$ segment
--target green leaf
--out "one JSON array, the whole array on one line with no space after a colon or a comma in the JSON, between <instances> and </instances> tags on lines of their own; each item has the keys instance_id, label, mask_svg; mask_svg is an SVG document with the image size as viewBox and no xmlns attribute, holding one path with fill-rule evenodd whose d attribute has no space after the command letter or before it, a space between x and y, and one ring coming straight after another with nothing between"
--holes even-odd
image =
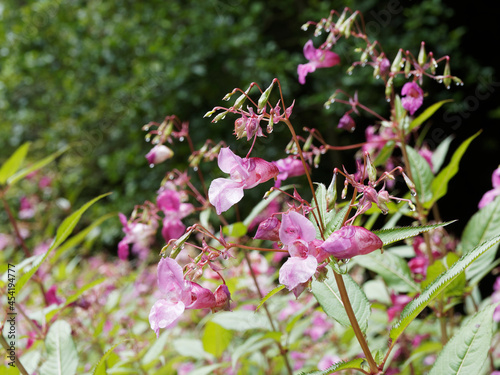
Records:
<instances>
[{"instance_id":1,"label":"green leaf","mask_svg":"<svg viewBox=\"0 0 500 375\"><path fill-rule=\"evenodd\" d=\"M142 357L141 362L143 366L147 366L147 368L151 368L156 362L160 360L160 356L165 349L166 344L167 344L170 337L170 331L165 331L161 333L158 339L154 340L153 343Z\"/></svg>"},{"instance_id":2,"label":"green leaf","mask_svg":"<svg viewBox=\"0 0 500 375\"><path fill-rule=\"evenodd\" d=\"M103 277L86 284L75 293L67 298L63 304L56 308L57 309L52 310L46 314L46 320L49 321L59 312L66 307L77 300L83 293L107 280L107 278Z\"/></svg>"},{"instance_id":3,"label":"green leaf","mask_svg":"<svg viewBox=\"0 0 500 375\"><path fill-rule=\"evenodd\" d=\"M349 204L346 204L343 208L338 211L332 210L326 213L325 222L326 226L324 234L326 239L330 235L335 231L340 229L342 225L343 220L349 209Z\"/></svg>"},{"instance_id":4,"label":"green leaf","mask_svg":"<svg viewBox=\"0 0 500 375\"><path fill-rule=\"evenodd\" d=\"M344 326L349 327L351 324L343 304L332 269L328 268L328 278L321 282L316 280L312 281L312 292L326 314L337 321ZM365 294L356 282L347 274L342 275L351 304L361 330L365 333L368 326L368 320L371 313L371 306Z\"/></svg>"},{"instance_id":5,"label":"green leaf","mask_svg":"<svg viewBox=\"0 0 500 375\"><path fill-rule=\"evenodd\" d=\"M394 343L406 328L431 301L438 295L472 263L481 255L493 246L500 242L500 235L483 243L462 257L445 272L444 272L433 281L419 296L408 303L402 312L400 319L391 329L390 333L390 337Z\"/></svg>"},{"instance_id":6,"label":"green leaf","mask_svg":"<svg viewBox=\"0 0 500 375\"><path fill-rule=\"evenodd\" d=\"M228 312L219 312L213 315L211 321L218 324L224 328L230 330L243 332L244 331L254 329L272 330L271 326L266 316L265 316L259 312L255 312L244 310Z\"/></svg>"},{"instance_id":7,"label":"green leaf","mask_svg":"<svg viewBox=\"0 0 500 375\"><path fill-rule=\"evenodd\" d=\"M113 352L116 347L124 343L125 342L131 340L129 339L125 339L112 346L111 348L107 350L105 354L101 357L99 361L96 365L92 374L95 375L106 375L106 360Z\"/></svg>"},{"instance_id":8,"label":"green leaf","mask_svg":"<svg viewBox=\"0 0 500 375\"><path fill-rule=\"evenodd\" d=\"M431 186L432 195L432 199L426 202L424 206L427 208L429 208L437 201L447 193L449 181L455 176L458 171L460 161L473 139L479 135L481 131L480 131L475 134L466 140L457 148L452 157L449 164L433 179Z\"/></svg>"},{"instance_id":9,"label":"green leaf","mask_svg":"<svg viewBox=\"0 0 500 375\"><path fill-rule=\"evenodd\" d=\"M42 168L46 165L50 163L63 153L69 149L69 147L65 147L48 156L28 167L23 169L12 175L8 178L7 183L12 186L17 182L22 179L29 174Z\"/></svg>"},{"instance_id":10,"label":"green leaf","mask_svg":"<svg viewBox=\"0 0 500 375\"><path fill-rule=\"evenodd\" d=\"M175 349L180 355L197 359L202 359L202 358L210 360L214 360L213 356L209 353L204 350L202 342L200 340L191 338L180 338L173 340L172 344Z\"/></svg>"},{"instance_id":11,"label":"green leaf","mask_svg":"<svg viewBox=\"0 0 500 375\"><path fill-rule=\"evenodd\" d=\"M28 150L30 146L30 142L26 142L17 149L2 165L0 169L0 185L4 185L10 177L16 173L22 164L27 154Z\"/></svg>"},{"instance_id":12,"label":"green leaf","mask_svg":"<svg viewBox=\"0 0 500 375\"><path fill-rule=\"evenodd\" d=\"M417 117L410 123L409 131L411 131L421 125L427 120L444 104L452 101L451 99L447 99L436 103L432 105L427 108Z\"/></svg>"},{"instance_id":13,"label":"green leaf","mask_svg":"<svg viewBox=\"0 0 500 375\"><path fill-rule=\"evenodd\" d=\"M203 347L206 352L211 354L215 356L216 358L220 358L229 345L231 341L233 335L231 331L226 329L212 321L208 321L205 327L202 338Z\"/></svg>"},{"instance_id":14,"label":"green leaf","mask_svg":"<svg viewBox=\"0 0 500 375\"><path fill-rule=\"evenodd\" d=\"M408 238L413 237L421 233L440 227L448 225L455 221L450 221L448 222L440 223L431 225L419 226L413 226L392 228L384 229L373 231L382 241L385 246L392 243Z\"/></svg>"},{"instance_id":15,"label":"green leaf","mask_svg":"<svg viewBox=\"0 0 500 375\"><path fill-rule=\"evenodd\" d=\"M247 227L244 223L240 222L237 222L223 227L223 233L224 235L236 238L240 238L247 234Z\"/></svg>"},{"instance_id":16,"label":"green leaf","mask_svg":"<svg viewBox=\"0 0 500 375\"><path fill-rule=\"evenodd\" d=\"M456 375L477 374L483 363L487 360L492 338L492 329L493 323L492 316L495 305L489 305L465 322L457 333L453 336L440 353L428 375Z\"/></svg>"},{"instance_id":17,"label":"green leaf","mask_svg":"<svg viewBox=\"0 0 500 375\"><path fill-rule=\"evenodd\" d=\"M40 367L40 375L71 375L75 374L78 366L78 358L76 348L71 335L71 327L66 321L56 321L51 326L46 337L45 342L47 353L47 359L44 364Z\"/></svg>"},{"instance_id":18,"label":"green leaf","mask_svg":"<svg viewBox=\"0 0 500 375\"><path fill-rule=\"evenodd\" d=\"M262 299L259 304L256 308L256 311L260 309L265 302L274 295L279 292L285 288L285 285L279 285L272 290L264 297Z\"/></svg>"},{"instance_id":19,"label":"green leaf","mask_svg":"<svg viewBox=\"0 0 500 375\"><path fill-rule=\"evenodd\" d=\"M308 372L302 372L298 375L326 375L331 374L338 371L350 369L362 369L361 365L365 360L362 358L357 358L346 362L340 361L334 364L328 368L324 370L320 370Z\"/></svg>"},{"instance_id":20,"label":"green leaf","mask_svg":"<svg viewBox=\"0 0 500 375\"><path fill-rule=\"evenodd\" d=\"M380 166L384 164L392 154L393 151L395 147L395 142L391 140L387 142L378 154L373 162L374 166Z\"/></svg>"},{"instance_id":21,"label":"green leaf","mask_svg":"<svg viewBox=\"0 0 500 375\"><path fill-rule=\"evenodd\" d=\"M356 263L380 275L388 286L398 292L404 293L411 292L419 292L420 290L419 285L414 281L406 260L394 254L387 252L374 251L372 253L354 258Z\"/></svg>"},{"instance_id":22,"label":"green leaf","mask_svg":"<svg viewBox=\"0 0 500 375\"><path fill-rule=\"evenodd\" d=\"M264 334L260 333L250 337L241 345L237 346L234 350L232 354L231 360L233 368L235 368L241 358L246 355L258 351L262 348L266 346L272 345L275 341L270 338L266 338Z\"/></svg>"},{"instance_id":23,"label":"green leaf","mask_svg":"<svg viewBox=\"0 0 500 375\"><path fill-rule=\"evenodd\" d=\"M461 240L461 248L463 253L468 253L473 248L484 241L500 234L500 197L497 197L494 201L481 209L473 215L466 225L463 232ZM482 270L488 267L494 260L498 246L495 246L478 259L477 263L473 264L466 272L466 276L469 281L477 275L482 273Z\"/></svg>"},{"instance_id":24,"label":"green leaf","mask_svg":"<svg viewBox=\"0 0 500 375\"><path fill-rule=\"evenodd\" d=\"M450 146L452 141L454 137L450 135L441 142L440 143L436 148L432 154L431 160L433 168L435 172L439 171L444 162Z\"/></svg>"},{"instance_id":25,"label":"green leaf","mask_svg":"<svg viewBox=\"0 0 500 375\"><path fill-rule=\"evenodd\" d=\"M421 202L425 202L429 201L432 197L431 184L434 178L432 171L428 162L414 149L407 145L406 149L409 160L411 173L416 190L418 195Z\"/></svg>"},{"instance_id":26,"label":"green leaf","mask_svg":"<svg viewBox=\"0 0 500 375\"><path fill-rule=\"evenodd\" d=\"M74 228L77 224L84 212L92 205L97 201L112 193L107 193L99 196L93 199L85 204L78 210L65 219L61 224L57 230L55 238L51 245L43 257L39 258L35 264L33 265L31 269L21 276L16 284L16 294L20 293L19 292L25 284L33 275L38 269L42 263L46 260L50 253L62 243L71 233Z\"/></svg>"}]
</instances>

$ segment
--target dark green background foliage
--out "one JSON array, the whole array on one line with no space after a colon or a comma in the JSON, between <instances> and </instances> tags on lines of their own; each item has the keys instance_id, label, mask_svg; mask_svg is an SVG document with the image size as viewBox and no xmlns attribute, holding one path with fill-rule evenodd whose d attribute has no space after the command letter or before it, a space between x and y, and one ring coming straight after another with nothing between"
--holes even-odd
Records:
<instances>
[{"instance_id":1,"label":"dark green background foliage","mask_svg":"<svg viewBox=\"0 0 500 375\"><path fill-rule=\"evenodd\" d=\"M462 45L471 32L465 18L459 18L453 9L437 0L413 1L278 1L218 0L200 1L64 0L28 1L10 0L1 3L0 44L0 107L2 112L0 132L1 161L6 159L15 148L25 141L34 141L30 157L42 157L69 143L73 148L59 160L57 166L63 173L62 194L77 206L104 192L113 191L106 204L100 203L100 213L119 211L129 214L134 205L153 198L166 168L162 165L150 170L144 157L151 146L145 142L141 126L150 121L160 121L167 115L175 114L183 120L190 121L196 147L200 147L207 138L232 141L232 118L213 125L201 116L215 105L223 105L221 98L235 87L245 88L253 80L265 88L275 76L280 79L286 100L296 99L293 121L297 129L306 126L332 130L324 131L330 143L345 144L362 141L365 126L374 120L357 118L359 126L353 135L336 130L338 119L346 109L338 105L326 111L321 105L335 89L340 88L353 94L356 89L362 102L384 112L383 86L374 86L371 69L360 69L352 76L347 76L344 71L356 56L352 52L352 40L344 41L335 47L343 62L341 67L320 70L309 76L304 87L297 83L296 65L305 62L301 48L312 35L312 30L305 32L299 27L307 21L327 17L330 9L340 10L345 6L364 12L365 21L372 38L379 40L388 56L393 57L400 46L416 54L423 39L436 56L451 55L452 73L460 76L465 82L465 89L454 89L431 97L428 104L446 97L455 98L455 111L467 109L466 95L473 95L480 77L493 77L493 72L484 61L477 60ZM120 224L117 220L105 222L103 242L113 251L120 236ZM268 144L287 140L272 136L257 150L265 158L279 158L278 148L271 149ZM476 129L464 132L466 125L453 130L437 115L436 120L447 135L458 129L467 137L477 131L477 122L463 116ZM489 176L499 160L491 160L484 176L485 189L476 193L472 206L476 205L483 191L489 188ZM352 153L331 155L336 166L352 163ZM427 82L425 89L432 94L442 89L437 83ZM473 115L482 114L483 124L488 100ZM186 160L180 155L170 163L169 167ZM489 138L487 150L498 145ZM316 47L324 40L319 37L315 41Z\"/></svg>"}]
</instances>

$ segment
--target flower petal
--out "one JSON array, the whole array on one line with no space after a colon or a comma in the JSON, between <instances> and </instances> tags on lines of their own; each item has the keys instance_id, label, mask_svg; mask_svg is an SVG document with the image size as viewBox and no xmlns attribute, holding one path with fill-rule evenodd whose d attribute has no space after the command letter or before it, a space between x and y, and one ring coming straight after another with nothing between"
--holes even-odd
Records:
<instances>
[{"instance_id":1,"label":"flower petal","mask_svg":"<svg viewBox=\"0 0 500 375\"><path fill-rule=\"evenodd\" d=\"M316 270L318 263L315 257L309 256L306 258L290 257L283 265L280 269L279 274L279 282L284 285L290 290L291 290L298 286L299 284L307 282L314 274Z\"/></svg>"},{"instance_id":2,"label":"flower petal","mask_svg":"<svg viewBox=\"0 0 500 375\"><path fill-rule=\"evenodd\" d=\"M282 215L282 223L280 229L280 239L283 244L288 245L295 241L300 239L309 242L313 240L316 236L315 226L304 216L296 212L292 211Z\"/></svg>"},{"instance_id":3,"label":"flower petal","mask_svg":"<svg viewBox=\"0 0 500 375\"><path fill-rule=\"evenodd\" d=\"M226 211L235 204L239 202L244 196L243 187L244 183L224 178L218 178L213 180L210 186L208 194L210 203L215 206L218 215Z\"/></svg>"},{"instance_id":4,"label":"flower petal","mask_svg":"<svg viewBox=\"0 0 500 375\"><path fill-rule=\"evenodd\" d=\"M151 328L153 329L158 337L160 328L165 328L174 322L177 318L181 316L185 309L184 303L180 301L173 303L165 299L160 299L155 303L151 309L149 316L149 320Z\"/></svg>"}]
</instances>

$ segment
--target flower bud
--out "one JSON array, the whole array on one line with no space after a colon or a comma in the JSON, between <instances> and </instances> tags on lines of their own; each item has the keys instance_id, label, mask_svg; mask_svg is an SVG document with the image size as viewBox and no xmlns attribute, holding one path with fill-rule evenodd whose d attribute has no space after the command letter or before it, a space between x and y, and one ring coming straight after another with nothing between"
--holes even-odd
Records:
<instances>
[{"instance_id":1,"label":"flower bud","mask_svg":"<svg viewBox=\"0 0 500 375\"><path fill-rule=\"evenodd\" d=\"M258 101L258 103L257 112L260 113L263 111L268 100L273 87L276 81L275 79L274 79L269 87L263 92Z\"/></svg>"},{"instance_id":2,"label":"flower bud","mask_svg":"<svg viewBox=\"0 0 500 375\"><path fill-rule=\"evenodd\" d=\"M214 108L213 110L206 112L204 116L203 117L203 118L210 117L217 111Z\"/></svg>"},{"instance_id":3,"label":"flower bud","mask_svg":"<svg viewBox=\"0 0 500 375\"><path fill-rule=\"evenodd\" d=\"M216 123L221 120L224 119L228 112L229 111L225 111L220 113L212 120L212 123Z\"/></svg>"},{"instance_id":4,"label":"flower bud","mask_svg":"<svg viewBox=\"0 0 500 375\"><path fill-rule=\"evenodd\" d=\"M419 65L422 66L424 65L427 60L427 55L425 49L425 42L422 41L421 43L421 47L419 52L417 60Z\"/></svg>"},{"instance_id":5,"label":"flower bud","mask_svg":"<svg viewBox=\"0 0 500 375\"><path fill-rule=\"evenodd\" d=\"M162 162L172 157L174 153L171 149L164 145L156 145L147 153L145 157L150 165L154 165Z\"/></svg>"},{"instance_id":6,"label":"flower bud","mask_svg":"<svg viewBox=\"0 0 500 375\"><path fill-rule=\"evenodd\" d=\"M402 57L402 49L399 49L399 50L391 66L391 67L390 71L394 73L399 71L401 67Z\"/></svg>"},{"instance_id":7,"label":"flower bud","mask_svg":"<svg viewBox=\"0 0 500 375\"><path fill-rule=\"evenodd\" d=\"M354 226L345 226L330 235L320 247L321 248L333 256L338 259L349 259L357 255L362 255L367 254L377 249L382 248L383 244L382 240L376 235L370 231L362 227Z\"/></svg>"},{"instance_id":8,"label":"flower bud","mask_svg":"<svg viewBox=\"0 0 500 375\"><path fill-rule=\"evenodd\" d=\"M225 284L222 284L216 289L214 293L215 299L215 305L216 306L212 307L212 312L216 312L221 310L230 311L230 307L231 295L228 288Z\"/></svg>"},{"instance_id":9,"label":"flower bud","mask_svg":"<svg viewBox=\"0 0 500 375\"><path fill-rule=\"evenodd\" d=\"M279 232L281 223L277 218L273 216L266 219L262 221L259 225L256 233L254 239L268 240L273 241L278 241L280 240L279 236Z\"/></svg>"},{"instance_id":10,"label":"flower bud","mask_svg":"<svg viewBox=\"0 0 500 375\"><path fill-rule=\"evenodd\" d=\"M451 83L451 73L450 68L449 59L447 59L444 71L444 75L443 82L447 88L449 88Z\"/></svg>"}]
</instances>

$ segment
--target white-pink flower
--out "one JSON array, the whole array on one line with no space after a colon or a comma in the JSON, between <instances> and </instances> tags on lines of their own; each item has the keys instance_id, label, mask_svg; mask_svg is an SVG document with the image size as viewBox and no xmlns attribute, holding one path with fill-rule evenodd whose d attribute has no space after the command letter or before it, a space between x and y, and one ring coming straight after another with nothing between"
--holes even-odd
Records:
<instances>
[{"instance_id":1,"label":"white-pink flower","mask_svg":"<svg viewBox=\"0 0 500 375\"><path fill-rule=\"evenodd\" d=\"M279 170L275 165L260 158L255 157L247 158L242 158L236 155L227 147L221 149L218 158L218 164L220 169L224 172L229 174L230 178L218 178L212 181L208 193L211 204L215 206L218 215L227 210L242 199L244 194L243 190L252 188L278 175Z\"/></svg>"},{"instance_id":2,"label":"white-pink flower","mask_svg":"<svg viewBox=\"0 0 500 375\"><path fill-rule=\"evenodd\" d=\"M315 48L311 39L305 45L303 50L305 58L310 61L306 64L299 64L297 70L299 78L299 83L305 84L305 78L308 73L312 73L318 68L331 67L340 63L340 58L337 54L333 52L328 50L318 49Z\"/></svg>"},{"instance_id":3,"label":"white-pink flower","mask_svg":"<svg viewBox=\"0 0 500 375\"><path fill-rule=\"evenodd\" d=\"M406 110L412 115L418 110L423 103L424 92L416 82L407 82L403 87L401 93L402 96L401 103L404 109Z\"/></svg>"},{"instance_id":4,"label":"white-pink flower","mask_svg":"<svg viewBox=\"0 0 500 375\"><path fill-rule=\"evenodd\" d=\"M160 163L172 157L174 153L171 149L164 145L155 145L145 156L150 165L152 165Z\"/></svg>"},{"instance_id":5,"label":"white-pink flower","mask_svg":"<svg viewBox=\"0 0 500 375\"><path fill-rule=\"evenodd\" d=\"M499 195L500 195L500 166L493 172L492 177L492 181L493 189L490 190L485 193L479 203L478 206L480 209L484 207L490 203L494 201L495 198Z\"/></svg>"}]
</instances>

